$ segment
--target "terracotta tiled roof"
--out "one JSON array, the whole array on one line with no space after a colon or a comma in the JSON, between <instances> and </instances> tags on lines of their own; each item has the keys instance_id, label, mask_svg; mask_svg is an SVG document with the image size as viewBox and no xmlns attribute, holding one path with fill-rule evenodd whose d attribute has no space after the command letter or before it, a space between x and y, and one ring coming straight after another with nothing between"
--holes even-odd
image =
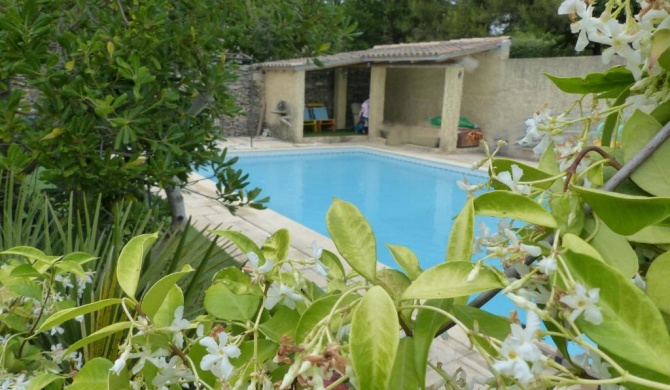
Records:
<instances>
[{"instance_id":1,"label":"terracotta tiled roof","mask_svg":"<svg viewBox=\"0 0 670 390\"><path fill-rule=\"evenodd\" d=\"M400 44L384 45L379 45L367 50L348 52L319 57L325 68L352 65L363 63L418 62L440 62L482 52L493 50L501 47L504 43L509 41L509 37L491 37L487 38L473 38L445 41ZM257 64L257 67L267 69L315 69L320 68L314 62L312 58L298 58L294 59L274 61Z\"/></svg>"}]
</instances>

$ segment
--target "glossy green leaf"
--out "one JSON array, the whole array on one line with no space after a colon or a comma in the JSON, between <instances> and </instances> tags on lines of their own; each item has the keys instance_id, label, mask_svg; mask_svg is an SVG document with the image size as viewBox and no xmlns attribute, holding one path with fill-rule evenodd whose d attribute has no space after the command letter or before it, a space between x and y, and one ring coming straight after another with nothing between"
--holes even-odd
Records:
<instances>
[{"instance_id":1,"label":"glossy green leaf","mask_svg":"<svg viewBox=\"0 0 670 390\"><path fill-rule=\"evenodd\" d=\"M288 230L284 229L280 229L270 236L262 246L261 251L263 252L265 259L270 259L276 263L287 259L290 243L290 235Z\"/></svg>"},{"instance_id":2,"label":"glossy green leaf","mask_svg":"<svg viewBox=\"0 0 670 390\"><path fill-rule=\"evenodd\" d=\"M30 379L30 383L27 388L27 390L41 390L47 388L48 390L50 384L63 381L66 379L65 377L50 373L44 373L31 378ZM59 383L58 388L61 388Z\"/></svg>"},{"instance_id":3,"label":"glossy green leaf","mask_svg":"<svg viewBox=\"0 0 670 390\"><path fill-rule=\"evenodd\" d=\"M119 285L128 297L134 301L137 287L139 281L142 264L145 254L158 237L157 233L152 234L146 234L135 237L128 242L124 247L121 252L117 263L116 274Z\"/></svg>"},{"instance_id":4,"label":"glossy green leaf","mask_svg":"<svg viewBox=\"0 0 670 390\"><path fill-rule=\"evenodd\" d=\"M625 237L627 240L631 242L653 244L670 244L670 227L666 226L658 225L653 225L645 227L636 233Z\"/></svg>"},{"instance_id":5,"label":"glossy green leaf","mask_svg":"<svg viewBox=\"0 0 670 390\"><path fill-rule=\"evenodd\" d=\"M210 233L226 238L233 243L245 254L251 252L255 252L259 256L260 260L264 260L264 255L260 248L250 239L242 233L230 230L215 230Z\"/></svg>"},{"instance_id":6,"label":"glossy green leaf","mask_svg":"<svg viewBox=\"0 0 670 390\"><path fill-rule=\"evenodd\" d=\"M604 260L599 252L587 242L578 236L568 233L562 237L562 246L578 254L584 255L602 262L604 262Z\"/></svg>"},{"instance_id":7,"label":"glossy green leaf","mask_svg":"<svg viewBox=\"0 0 670 390\"><path fill-rule=\"evenodd\" d=\"M619 128L618 127L620 120L620 112L614 111L607 116L604 124L603 129L601 136L601 145L604 147L612 146L613 144L613 135L615 135L615 127ZM619 106L624 104L630 95L630 89L626 88L621 91L612 105L613 106Z\"/></svg>"},{"instance_id":8,"label":"glossy green leaf","mask_svg":"<svg viewBox=\"0 0 670 390\"><path fill-rule=\"evenodd\" d=\"M26 246L19 246L0 252L0 254L7 255L17 255L27 257L28 259L35 260L42 263L51 265L62 256L49 256L45 254L40 250L32 247Z\"/></svg>"},{"instance_id":9,"label":"glossy green leaf","mask_svg":"<svg viewBox=\"0 0 670 390\"><path fill-rule=\"evenodd\" d=\"M68 254L64 256L62 260L65 261L72 261L77 263L81 265L88 263L97 259L98 257L90 255L90 254L83 252L74 252Z\"/></svg>"},{"instance_id":10,"label":"glossy green leaf","mask_svg":"<svg viewBox=\"0 0 670 390\"><path fill-rule=\"evenodd\" d=\"M551 214L541 205L533 200L521 195L506 191L493 191L481 195L475 199L474 203L475 213L478 215L485 215L503 218L510 218L550 228L557 228L557 223Z\"/></svg>"},{"instance_id":11,"label":"glossy green leaf","mask_svg":"<svg viewBox=\"0 0 670 390\"><path fill-rule=\"evenodd\" d=\"M512 168L512 165L516 165L523 170L523 174L521 178L521 182L528 182L545 180L555 175L555 174L547 172L524 163L514 160L503 158L495 158L490 169L492 171L496 173L505 172L511 172ZM544 189L548 188L553 184L555 180L532 184L533 187ZM509 190L508 186L494 179L493 182L493 187L498 190Z\"/></svg>"},{"instance_id":12,"label":"glossy green leaf","mask_svg":"<svg viewBox=\"0 0 670 390\"><path fill-rule=\"evenodd\" d=\"M300 315L296 310L292 310L282 305L272 316L271 318L259 325L259 329L267 338L276 342L280 343L283 336L287 336L294 340L295 338L296 329L300 320Z\"/></svg>"},{"instance_id":13,"label":"glossy green leaf","mask_svg":"<svg viewBox=\"0 0 670 390\"><path fill-rule=\"evenodd\" d=\"M129 321L124 321L109 325L91 334L84 338L79 340L73 344L65 351L63 356L66 356L71 353L79 349L88 345L93 342L111 335L118 332L124 331L130 328L131 324Z\"/></svg>"},{"instance_id":14,"label":"glossy green leaf","mask_svg":"<svg viewBox=\"0 0 670 390\"><path fill-rule=\"evenodd\" d=\"M619 271L625 276L631 278L637 273L639 265L637 255L626 239L626 238L615 233L603 223L596 224L595 220L589 218L585 224L585 234L591 237L590 245L599 252L605 262Z\"/></svg>"},{"instance_id":15,"label":"glossy green leaf","mask_svg":"<svg viewBox=\"0 0 670 390\"><path fill-rule=\"evenodd\" d=\"M650 194L661 197L670 197L670 172L667 168L670 163L670 142L665 142L638 167L633 171L630 177L637 185ZM663 126L650 115L638 110L628 119L624 127L622 137L622 146L624 154L624 163L628 163L658 132Z\"/></svg>"},{"instance_id":16,"label":"glossy green leaf","mask_svg":"<svg viewBox=\"0 0 670 390\"><path fill-rule=\"evenodd\" d=\"M81 315L85 315L109 306L119 304L121 303L121 299L115 298L111 298L72 308L58 311L46 319L37 330L38 334L53 327L58 326L66 321L73 319Z\"/></svg>"},{"instance_id":17,"label":"glossy green leaf","mask_svg":"<svg viewBox=\"0 0 670 390\"><path fill-rule=\"evenodd\" d=\"M670 69L670 52L667 50L670 45L670 31L665 29L659 29L651 36L651 51L649 61L649 68L653 67L657 61L661 67L667 70Z\"/></svg>"},{"instance_id":18,"label":"glossy green leaf","mask_svg":"<svg viewBox=\"0 0 670 390\"><path fill-rule=\"evenodd\" d=\"M38 271L32 266L29 264L25 263L17 266L12 269L9 275L13 277L30 278L45 278L47 275Z\"/></svg>"},{"instance_id":19,"label":"glossy green leaf","mask_svg":"<svg viewBox=\"0 0 670 390\"><path fill-rule=\"evenodd\" d=\"M550 143L541 156L538 165L539 170L548 174L555 175L559 173L560 171L558 162L556 158L556 154L554 148L554 142L550 140Z\"/></svg>"},{"instance_id":20,"label":"glossy green leaf","mask_svg":"<svg viewBox=\"0 0 670 390\"><path fill-rule=\"evenodd\" d=\"M670 198L658 198L627 195L576 186L572 188L581 195L585 202L589 204L601 220L614 232L623 235L630 235L635 233L647 226L652 225L662 221L670 216Z\"/></svg>"},{"instance_id":21,"label":"glossy green leaf","mask_svg":"<svg viewBox=\"0 0 670 390\"><path fill-rule=\"evenodd\" d=\"M34 281L28 280L24 278L14 278L8 280L4 282L4 287L8 290L14 294L18 296L29 297L39 301L43 300L42 299L42 284Z\"/></svg>"},{"instance_id":22,"label":"glossy green leaf","mask_svg":"<svg viewBox=\"0 0 670 390\"><path fill-rule=\"evenodd\" d=\"M419 310L416 317L414 332L414 365L417 378L425 378L430 348L435 338L438 331L450 321L449 318L442 314L431 310ZM453 304L453 299L441 299L437 300L427 300L423 306L429 306L449 312ZM421 381L421 388L425 388L424 381Z\"/></svg>"},{"instance_id":23,"label":"glossy green leaf","mask_svg":"<svg viewBox=\"0 0 670 390\"><path fill-rule=\"evenodd\" d=\"M86 274L81 265L74 261L68 261L64 260L59 261L54 264L54 267L62 272L68 272L73 274L81 278L85 278Z\"/></svg>"},{"instance_id":24,"label":"glossy green leaf","mask_svg":"<svg viewBox=\"0 0 670 390\"><path fill-rule=\"evenodd\" d=\"M397 270L385 268L379 271L377 275L378 284L382 286L393 299L394 301L398 302L406 289L412 282L407 275Z\"/></svg>"},{"instance_id":25,"label":"glossy green leaf","mask_svg":"<svg viewBox=\"0 0 670 390\"><path fill-rule=\"evenodd\" d=\"M563 233L570 233L578 235L580 234L583 228L585 219L585 213L581 199L578 194L571 192L554 194L550 198L551 213L557 222L559 230Z\"/></svg>"},{"instance_id":26,"label":"glossy green leaf","mask_svg":"<svg viewBox=\"0 0 670 390\"><path fill-rule=\"evenodd\" d=\"M328 268L328 275L335 279L345 279L345 271L343 266L340 260L337 255L325 249L322 252L322 256L320 261Z\"/></svg>"},{"instance_id":27,"label":"glossy green leaf","mask_svg":"<svg viewBox=\"0 0 670 390\"><path fill-rule=\"evenodd\" d=\"M587 336L602 348L619 357L619 361L632 371L652 377L667 375L670 371L670 339L661 314L649 297L618 271L606 264L572 252L565 252L564 257L572 275L589 289L599 288L599 300L597 304L601 311L603 318L602 323L597 325L587 321L581 316L577 319L577 323Z\"/></svg>"},{"instance_id":28,"label":"glossy green leaf","mask_svg":"<svg viewBox=\"0 0 670 390\"><path fill-rule=\"evenodd\" d=\"M493 289L506 287L498 273L489 267L483 266L473 280L468 283L467 279L471 271L473 271L475 264L470 262L458 261L451 261L433 267L424 271L405 291L402 297L403 300L422 299L430 299L453 298L469 295Z\"/></svg>"},{"instance_id":29,"label":"glossy green leaf","mask_svg":"<svg viewBox=\"0 0 670 390\"><path fill-rule=\"evenodd\" d=\"M414 365L414 347L413 338L406 337L400 340L393 367L391 378L389 382L388 390L400 390L417 389L423 386L424 380L420 380L418 379Z\"/></svg>"},{"instance_id":30,"label":"glossy green leaf","mask_svg":"<svg viewBox=\"0 0 670 390\"><path fill-rule=\"evenodd\" d=\"M109 372L113 365L111 361L101 357L97 357L87 362L77 374L74 379L72 385L68 386L68 390L89 390L93 389L100 390L105 390L109 389L108 382L108 376L116 374Z\"/></svg>"},{"instance_id":31,"label":"glossy green leaf","mask_svg":"<svg viewBox=\"0 0 670 390\"><path fill-rule=\"evenodd\" d=\"M335 198L328 211L326 218L327 228L340 254L348 263L353 269L370 282L376 282L376 267L377 263L376 242L372 229L369 223L360 212L353 204Z\"/></svg>"},{"instance_id":32,"label":"glossy green leaf","mask_svg":"<svg viewBox=\"0 0 670 390\"><path fill-rule=\"evenodd\" d=\"M410 279L415 280L422 272L420 266L419 261L416 255L408 248L404 246L387 244L386 246L390 251L392 256L398 265L406 272Z\"/></svg>"},{"instance_id":33,"label":"glossy green leaf","mask_svg":"<svg viewBox=\"0 0 670 390\"><path fill-rule=\"evenodd\" d=\"M446 261L471 261L473 252L473 248L475 225L475 217L474 198L469 198L464 207L455 219L448 241Z\"/></svg>"},{"instance_id":34,"label":"glossy green leaf","mask_svg":"<svg viewBox=\"0 0 670 390\"><path fill-rule=\"evenodd\" d=\"M168 293L173 286L175 286L178 281L187 274L194 271L190 265L185 264L179 272L173 273L162 278L151 287L144 296L141 303L142 310L149 318L153 319L160 306L162 305Z\"/></svg>"},{"instance_id":35,"label":"glossy green leaf","mask_svg":"<svg viewBox=\"0 0 670 390\"><path fill-rule=\"evenodd\" d=\"M295 339L297 344L303 342L312 329L330 313L351 303L359 297L358 295L349 295L343 298L337 308L333 307L342 297L340 293L336 295L330 295L319 299L313 302L302 315L296 329L296 334Z\"/></svg>"},{"instance_id":36,"label":"glossy green leaf","mask_svg":"<svg viewBox=\"0 0 670 390\"><path fill-rule=\"evenodd\" d=\"M218 283L213 285L206 291L204 299L204 307L207 312L220 319L235 321L246 321L252 319L258 308L261 302L261 297L250 295L237 295L232 292L222 284Z\"/></svg>"},{"instance_id":37,"label":"glossy green leaf","mask_svg":"<svg viewBox=\"0 0 670 390\"><path fill-rule=\"evenodd\" d=\"M232 293L240 295L246 295L244 294L263 296L263 291L261 285L257 283L253 284L251 282L251 277L235 266L231 266L223 269L215 274L212 280L225 285Z\"/></svg>"},{"instance_id":38,"label":"glossy green leaf","mask_svg":"<svg viewBox=\"0 0 670 390\"><path fill-rule=\"evenodd\" d=\"M670 315L670 288L668 288L670 281L670 252L665 252L655 259L647 271L647 293L649 297L661 311L669 315Z\"/></svg>"},{"instance_id":39,"label":"glossy green leaf","mask_svg":"<svg viewBox=\"0 0 670 390\"><path fill-rule=\"evenodd\" d=\"M149 317L157 327L165 327L170 326L174 319L177 308L184 305L184 296L182 290L176 285L172 285L170 289L167 292L161 304L156 311L153 317Z\"/></svg>"},{"instance_id":40,"label":"glossy green leaf","mask_svg":"<svg viewBox=\"0 0 670 390\"><path fill-rule=\"evenodd\" d=\"M396 309L391 299L382 287L375 286L366 293L354 311L350 334L351 356L351 363L361 389L372 390L386 390L389 384L399 343L399 324Z\"/></svg>"},{"instance_id":41,"label":"glossy green leaf","mask_svg":"<svg viewBox=\"0 0 670 390\"><path fill-rule=\"evenodd\" d=\"M622 91L629 88L635 81L633 74L622 66L618 67L614 67L604 72L596 73L591 73L584 77L558 77L545 73L545 74L562 92L577 94L599 93L616 91L614 97Z\"/></svg>"},{"instance_id":42,"label":"glossy green leaf","mask_svg":"<svg viewBox=\"0 0 670 390\"><path fill-rule=\"evenodd\" d=\"M474 329L476 323L480 332L486 335L503 341L511 331L509 320L506 318L481 309L464 305L454 305L451 310L455 317L469 328Z\"/></svg>"}]
</instances>

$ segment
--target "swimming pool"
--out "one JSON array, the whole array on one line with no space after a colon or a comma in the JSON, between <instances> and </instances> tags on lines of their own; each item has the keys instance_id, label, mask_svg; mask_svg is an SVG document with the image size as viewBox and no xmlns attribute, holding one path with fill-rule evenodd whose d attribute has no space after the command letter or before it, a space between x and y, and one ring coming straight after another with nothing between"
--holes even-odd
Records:
<instances>
[{"instance_id":1,"label":"swimming pool","mask_svg":"<svg viewBox=\"0 0 670 390\"><path fill-rule=\"evenodd\" d=\"M244 152L232 154L241 157L235 166L250 174L250 188L259 187L263 190L262 195L271 197L268 207L287 217L320 233L328 236L325 219L327 211L334 197L350 202L358 207L371 224L377 239L379 260L388 266L396 266L384 244L406 245L417 254L424 269L442 262L445 258L447 242L453 223L453 219L466 202L466 193L457 187L456 182L466 176L470 182L485 181L485 176L479 172L439 163L363 148L331 148L317 150L258 152Z\"/></svg>"}]
</instances>

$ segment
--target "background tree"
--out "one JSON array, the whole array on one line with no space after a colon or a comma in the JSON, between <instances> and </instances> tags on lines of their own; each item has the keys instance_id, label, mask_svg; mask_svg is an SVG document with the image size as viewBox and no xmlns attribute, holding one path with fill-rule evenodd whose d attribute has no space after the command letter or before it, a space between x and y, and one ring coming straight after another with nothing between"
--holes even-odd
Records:
<instances>
[{"instance_id":1,"label":"background tree","mask_svg":"<svg viewBox=\"0 0 670 390\"><path fill-rule=\"evenodd\" d=\"M121 199L149 200L149 189L164 188L171 205L174 227L181 227L185 219L179 188L187 182L189 173L202 166L209 166L217 180L220 199L233 209L241 205L261 207L265 199L257 200L260 190L246 190L246 175L234 168L235 159L227 159L217 142L221 134L214 121L223 115L236 115L239 111L225 85L234 78L225 53L232 50L246 52L264 59L298 54L309 55L326 48L321 41L344 42L346 34L337 23L346 23L343 16L336 18L338 9L326 9L317 1L264 2L200 0L191 1L155 0L139 2L127 0L92 2L77 0L0 0L0 88L6 95L0 102L0 154L5 154L4 165L17 170L40 170L42 178L59 194L84 192L102 195L105 209ZM11 88L12 83L24 83L31 88Z\"/></svg>"}]
</instances>

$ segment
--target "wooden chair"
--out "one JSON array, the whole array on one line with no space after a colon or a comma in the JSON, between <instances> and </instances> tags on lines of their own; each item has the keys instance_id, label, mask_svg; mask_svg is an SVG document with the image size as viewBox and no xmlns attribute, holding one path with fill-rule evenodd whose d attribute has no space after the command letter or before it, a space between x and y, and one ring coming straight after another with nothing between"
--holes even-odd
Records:
<instances>
[{"instance_id":1,"label":"wooden chair","mask_svg":"<svg viewBox=\"0 0 670 390\"><path fill-rule=\"evenodd\" d=\"M316 120L317 128L319 132L325 127L330 127L331 131L336 131L335 119L330 118L324 103L309 103L308 106L311 110L314 119Z\"/></svg>"},{"instance_id":2,"label":"wooden chair","mask_svg":"<svg viewBox=\"0 0 670 390\"><path fill-rule=\"evenodd\" d=\"M304 111L303 130L312 129L311 131L314 132L320 132L320 128L317 124L317 121L315 120L309 107L305 106Z\"/></svg>"}]
</instances>

